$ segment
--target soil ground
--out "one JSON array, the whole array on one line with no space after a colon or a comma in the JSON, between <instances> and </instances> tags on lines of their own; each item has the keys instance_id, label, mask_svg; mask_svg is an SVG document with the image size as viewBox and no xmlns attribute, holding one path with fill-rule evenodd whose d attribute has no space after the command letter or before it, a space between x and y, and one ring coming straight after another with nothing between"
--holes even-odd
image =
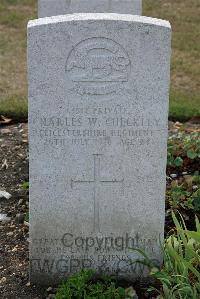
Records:
<instances>
[{"instance_id":1,"label":"soil ground","mask_svg":"<svg viewBox=\"0 0 200 299\"><path fill-rule=\"evenodd\" d=\"M29 286L28 267L28 232L29 230L27 224L21 224L16 221L17 213L23 218L28 210L28 192L21 187L23 183L28 181L28 147L27 124L14 124L16 125L4 126L0 131L0 190L5 190L12 195L11 199L7 200L0 199L0 213L5 214L9 217L11 217L11 221L7 222L0 222L0 298L11 299L46 298L43 291L37 289L33 286Z\"/></svg>"}]
</instances>

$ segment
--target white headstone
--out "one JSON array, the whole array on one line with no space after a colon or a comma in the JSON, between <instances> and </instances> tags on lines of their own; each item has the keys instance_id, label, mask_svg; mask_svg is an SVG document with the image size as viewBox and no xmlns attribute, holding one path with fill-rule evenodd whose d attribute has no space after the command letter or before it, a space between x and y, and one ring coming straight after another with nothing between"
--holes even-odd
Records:
<instances>
[{"instance_id":1,"label":"white headstone","mask_svg":"<svg viewBox=\"0 0 200 299\"><path fill-rule=\"evenodd\" d=\"M131 279L146 275L140 264L131 264L141 256L129 248L134 247L144 250L148 256L161 262L160 243L163 239L165 210L165 177L167 145L168 99L169 86L171 29L167 21L138 16L114 14L75 14L41 19L30 21L28 27L29 104L30 164L30 237L31 281L46 284L54 283L83 268L92 268L100 272L116 273L120 276Z\"/></svg>"},{"instance_id":2,"label":"white headstone","mask_svg":"<svg viewBox=\"0 0 200 299\"><path fill-rule=\"evenodd\" d=\"M76 13L116 13L127 14L142 15L142 0L38 0L38 14L39 18L51 16L67 14Z\"/></svg>"}]
</instances>

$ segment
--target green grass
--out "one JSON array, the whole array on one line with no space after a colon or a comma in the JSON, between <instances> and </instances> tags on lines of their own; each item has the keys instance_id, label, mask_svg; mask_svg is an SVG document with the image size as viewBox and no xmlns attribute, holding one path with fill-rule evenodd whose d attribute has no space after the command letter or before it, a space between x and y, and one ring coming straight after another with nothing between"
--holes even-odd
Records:
<instances>
[{"instance_id":1,"label":"green grass","mask_svg":"<svg viewBox=\"0 0 200 299\"><path fill-rule=\"evenodd\" d=\"M170 108L170 118L174 120L179 120L184 121L194 116L200 116L200 41L199 43L200 25L199 19L200 11L200 0L165 0L167 1L159 0L144 0L144 15L165 19L169 20L172 26L172 54L171 77Z\"/></svg>"},{"instance_id":2,"label":"green grass","mask_svg":"<svg viewBox=\"0 0 200 299\"><path fill-rule=\"evenodd\" d=\"M171 90L170 99L170 119L176 121L176 120L185 121L193 117L200 116L200 95L196 94L191 95L183 92L175 91Z\"/></svg>"},{"instance_id":3,"label":"green grass","mask_svg":"<svg viewBox=\"0 0 200 299\"><path fill-rule=\"evenodd\" d=\"M26 75L27 71L26 60L26 26L29 19L35 18L36 14L36 0L0 0L0 64L1 68L0 75L0 114L18 120L26 120L28 111L27 102L27 82Z\"/></svg>"},{"instance_id":4,"label":"green grass","mask_svg":"<svg viewBox=\"0 0 200 299\"><path fill-rule=\"evenodd\" d=\"M4 115L9 116L16 120L27 121L28 110L27 99L24 97L19 97L19 95L13 95L13 96L3 100L0 103L0 114L6 116Z\"/></svg>"},{"instance_id":5,"label":"green grass","mask_svg":"<svg viewBox=\"0 0 200 299\"><path fill-rule=\"evenodd\" d=\"M173 35L172 45L173 49L172 56L171 79L170 106L170 118L176 120L184 121L194 116L200 116L200 59L199 26L200 4L200 0L143 0L144 6L143 14L148 16L167 19L172 23ZM37 0L1 0L0 5L0 64L1 68L0 77L0 114L17 119L27 117L27 85L26 72L27 68L26 63L26 27L28 20L36 17L37 13L36 4Z\"/></svg>"}]
</instances>

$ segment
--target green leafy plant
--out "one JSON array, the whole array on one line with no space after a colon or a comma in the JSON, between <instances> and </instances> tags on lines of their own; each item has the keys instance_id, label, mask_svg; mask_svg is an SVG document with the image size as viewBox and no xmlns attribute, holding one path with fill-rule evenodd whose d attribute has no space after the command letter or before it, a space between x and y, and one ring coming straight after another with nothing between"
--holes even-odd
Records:
<instances>
[{"instance_id":1,"label":"green leafy plant","mask_svg":"<svg viewBox=\"0 0 200 299\"><path fill-rule=\"evenodd\" d=\"M200 189L198 189L193 195L193 202L194 210L196 211L200 211Z\"/></svg>"},{"instance_id":2,"label":"green leafy plant","mask_svg":"<svg viewBox=\"0 0 200 299\"><path fill-rule=\"evenodd\" d=\"M173 211L182 209L187 210L192 210L195 212L200 212L200 175L190 176L189 175L185 177L185 181L180 184L176 181L172 181L170 187L168 188L167 195L167 203L168 201L170 207Z\"/></svg>"},{"instance_id":3,"label":"green leafy plant","mask_svg":"<svg viewBox=\"0 0 200 299\"><path fill-rule=\"evenodd\" d=\"M183 185L173 184L170 190L167 193L169 199L170 206L173 210L181 208L193 208L191 197L191 192L190 192L186 190L185 189Z\"/></svg>"},{"instance_id":4,"label":"green leafy plant","mask_svg":"<svg viewBox=\"0 0 200 299\"><path fill-rule=\"evenodd\" d=\"M193 160L193 159L200 158L200 133L196 132L192 133L186 137L184 138L183 143L183 147L185 154L186 152L187 157Z\"/></svg>"},{"instance_id":5,"label":"green leafy plant","mask_svg":"<svg viewBox=\"0 0 200 299\"><path fill-rule=\"evenodd\" d=\"M200 158L200 133L198 132L194 132L189 134L182 132L181 131L178 135L172 136L169 138L168 145L168 166L173 167L179 167L183 166L184 162L184 160L190 160L192 161Z\"/></svg>"},{"instance_id":6,"label":"green leafy plant","mask_svg":"<svg viewBox=\"0 0 200 299\"><path fill-rule=\"evenodd\" d=\"M25 190L29 190L29 182L23 182L21 186L21 188Z\"/></svg>"},{"instance_id":7,"label":"green leafy plant","mask_svg":"<svg viewBox=\"0 0 200 299\"><path fill-rule=\"evenodd\" d=\"M132 288L125 289L121 287L117 287L115 282L112 278L108 277L103 277L99 280L95 281L93 279L95 273L91 270L82 270L82 271L72 276L58 288L55 298L56 299L96 299L94 298L101 299L122 299L137 298Z\"/></svg>"},{"instance_id":8,"label":"green leafy plant","mask_svg":"<svg viewBox=\"0 0 200 299\"><path fill-rule=\"evenodd\" d=\"M158 299L200 299L200 224L198 219L196 216L196 231L188 231L182 218L181 223L180 224L174 213L172 216L176 227L174 234L168 237L165 242L163 249L164 259L164 264L162 269L156 268L152 268L150 273L155 279L159 281L161 285L160 289L157 289L154 287L149 288L149 292L155 291L159 293Z\"/></svg>"},{"instance_id":9,"label":"green leafy plant","mask_svg":"<svg viewBox=\"0 0 200 299\"><path fill-rule=\"evenodd\" d=\"M200 175L199 171L195 171L194 175L193 180L195 183L200 185Z\"/></svg>"},{"instance_id":10,"label":"green leafy plant","mask_svg":"<svg viewBox=\"0 0 200 299\"><path fill-rule=\"evenodd\" d=\"M25 216L25 221L28 222L29 222L29 213L27 212Z\"/></svg>"}]
</instances>

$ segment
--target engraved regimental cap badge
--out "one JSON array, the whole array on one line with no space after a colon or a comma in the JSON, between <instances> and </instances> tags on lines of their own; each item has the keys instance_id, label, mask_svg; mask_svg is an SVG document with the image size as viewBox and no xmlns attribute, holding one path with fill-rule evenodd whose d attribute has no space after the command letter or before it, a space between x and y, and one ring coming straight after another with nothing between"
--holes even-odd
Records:
<instances>
[{"instance_id":1,"label":"engraved regimental cap badge","mask_svg":"<svg viewBox=\"0 0 200 299\"><path fill-rule=\"evenodd\" d=\"M127 53L123 47L114 41L107 38L96 37L94 38L86 39L75 45L69 54L66 64L66 73L68 77L72 82L73 90L80 95L100 95L113 94L124 87L124 84L128 82L130 70L130 60Z\"/></svg>"}]
</instances>

